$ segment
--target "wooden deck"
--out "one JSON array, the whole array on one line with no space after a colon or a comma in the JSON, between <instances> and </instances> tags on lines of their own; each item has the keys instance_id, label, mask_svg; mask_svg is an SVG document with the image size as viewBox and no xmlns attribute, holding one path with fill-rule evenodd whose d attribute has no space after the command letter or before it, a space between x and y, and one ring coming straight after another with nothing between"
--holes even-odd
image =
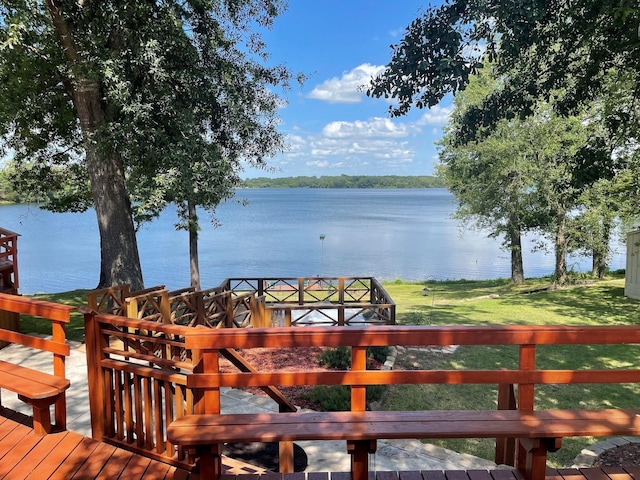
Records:
<instances>
[{"instance_id":1,"label":"wooden deck","mask_svg":"<svg viewBox=\"0 0 640 480\"><path fill-rule=\"evenodd\" d=\"M65 431L39 437L31 428L31 418L0 406L0 479L14 480L23 479L43 480L48 479L71 480L115 479L138 480L201 480L199 475L96 441L73 432ZM369 476L373 480L521 480L521 476L510 470L463 470L457 471L430 471L378 472ZM328 473L324 472L287 474L283 477L280 473L265 472L244 463L227 460L224 466L226 473L223 480L335 480L350 480L349 472ZM603 467L599 468L547 470L547 480L640 480L640 468Z\"/></svg>"}]
</instances>

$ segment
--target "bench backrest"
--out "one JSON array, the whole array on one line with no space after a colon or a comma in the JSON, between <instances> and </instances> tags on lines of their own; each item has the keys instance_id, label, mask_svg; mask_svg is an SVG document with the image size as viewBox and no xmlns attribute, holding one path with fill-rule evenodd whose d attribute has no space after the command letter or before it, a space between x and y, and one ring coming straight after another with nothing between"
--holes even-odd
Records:
<instances>
[{"instance_id":1,"label":"bench backrest","mask_svg":"<svg viewBox=\"0 0 640 480\"><path fill-rule=\"evenodd\" d=\"M550 345L640 344L640 328L632 326L579 327L567 326L483 326L436 327L382 326L357 329L345 327L323 327L252 329L240 332L229 330L213 332L201 330L187 332L185 345L194 360L194 372L187 376L187 387L204 390L203 400L195 408L208 413L218 413L219 388L270 385L288 386L295 385L351 385L351 410L361 411L366 408L365 390L367 385L412 384L476 384L517 385L517 405L520 410L534 410L534 385L551 384L601 383L619 383L640 382L640 368L597 369L586 367L578 370L542 369L536 367L536 352L541 346ZM477 345L486 346L509 345L514 347L514 358L500 358L494 370L461 369L457 370L367 370L367 347L401 345L407 347L419 347L461 345ZM349 347L352 353L351 367L348 371L306 372L289 371L228 373L219 370L219 355L221 349L282 348L313 347Z\"/></svg>"},{"instance_id":2,"label":"bench backrest","mask_svg":"<svg viewBox=\"0 0 640 480\"><path fill-rule=\"evenodd\" d=\"M25 334L6 328L0 328L0 340L10 343L19 344L38 350L53 353L53 375L66 379L65 360L70 354L70 348L66 341L65 326L70 320L70 315L75 307L9 294L0 293L0 312L17 316L19 326L19 315L24 314L43 318L51 321L51 338L46 338ZM55 415L56 423L60 425L66 425L66 396L61 396L55 404Z\"/></svg>"}]
</instances>

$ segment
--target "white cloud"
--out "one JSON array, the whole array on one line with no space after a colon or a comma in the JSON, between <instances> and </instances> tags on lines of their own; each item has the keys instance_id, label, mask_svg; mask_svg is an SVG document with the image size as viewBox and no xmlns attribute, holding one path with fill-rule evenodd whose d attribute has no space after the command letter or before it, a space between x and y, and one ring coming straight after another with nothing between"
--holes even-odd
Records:
<instances>
[{"instance_id":1,"label":"white cloud","mask_svg":"<svg viewBox=\"0 0 640 480\"><path fill-rule=\"evenodd\" d=\"M446 125L449 121L450 116L452 112L452 107L441 107L440 105L436 105L425 111L421 118L416 122L420 125L434 125L441 126Z\"/></svg>"},{"instance_id":2,"label":"white cloud","mask_svg":"<svg viewBox=\"0 0 640 480\"><path fill-rule=\"evenodd\" d=\"M325 175L354 174L381 175L392 174L405 175L430 173L433 163L433 148L429 143L429 139L441 136L442 132L441 124L445 124L451 111L450 107L437 106L418 120L396 119L381 117L371 117L367 119L349 121L339 120L327 122L320 130L292 129L287 139L290 148L272 160L271 164L285 175Z\"/></svg>"},{"instance_id":3,"label":"white cloud","mask_svg":"<svg viewBox=\"0 0 640 480\"><path fill-rule=\"evenodd\" d=\"M366 121L356 121L352 122L338 121L332 122L325 126L322 133L325 137L332 138L349 138L353 137L372 138L390 137L395 138L400 138L408 136L408 130L407 125L396 123L387 118L375 117Z\"/></svg>"},{"instance_id":4,"label":"white cloud","mask_svg":"<svg viewBox=\"0 0 640 480\"><path fill-rule=\"evenodd\" d=\"M369 84L371 78L376 76L384 70L384 66L376 66L366 63L354 68L353 70L343 73L342 78L334 77L325 81L313 89L309 94L309 98L315 99L331 103L357 103L361 101L364 94L363 87Z\"/></svg>"}]
</instances>

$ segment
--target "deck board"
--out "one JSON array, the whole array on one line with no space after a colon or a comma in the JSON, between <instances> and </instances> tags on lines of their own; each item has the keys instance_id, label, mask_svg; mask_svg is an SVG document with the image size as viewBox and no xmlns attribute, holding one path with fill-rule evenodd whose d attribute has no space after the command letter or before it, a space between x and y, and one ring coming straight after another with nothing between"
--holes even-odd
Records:
<instances>
[{"instance_id":1,"label":"deck board","mask_svg":"<svg viewBox=\"0 0 640 480\"><path fill-rule=\"evenodd\" d=\"M80 435L69 431L57 432L41 437L32 430L29 417L0 407L0 478L19 480L117 479L136 480L201 480L199 475ZM510 470L475 470L379 472L369 476L373 480L522 480L522 476ZM331 472L298 473L283 475L262 471L258 468L231 459L225 466L224 480L350 480L349 472ZM603 467L599 468L547 470L547 480L640 480L640 467Z\"/></svg>"}]
</instances>

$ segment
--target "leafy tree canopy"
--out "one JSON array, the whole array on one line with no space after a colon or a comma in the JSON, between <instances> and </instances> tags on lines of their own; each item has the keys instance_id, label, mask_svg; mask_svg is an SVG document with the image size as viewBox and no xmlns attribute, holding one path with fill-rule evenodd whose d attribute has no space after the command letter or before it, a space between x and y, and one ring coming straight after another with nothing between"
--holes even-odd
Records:
<instances>
[{"instance_id":1,"label":"leafy tree canopy","mask_svg":"<svg viewBox=\"0 0 640 480\"><path fill-rule=\"evenodd\" d=\"M281 0L92 1L52 0L7 0L0 5L0 133L3 147L14 151L15 181L17 188L56 192L48 207L57 210L82 210L94 205L101 234L101 287L124 281L138 288L142 285L132 217L132 202L148 218L158 213L167 202L191 202L211 209L229 195L244 160L264 166L264 159L283 145L275 127L279 99L272 90L276 86L287 86L293 76L283 65L268 66L265 47L254 27L268 27L285 6Z\"/></svg>"},{"instance_id":2,"label":"leafy tree canopy","mask_svg":"<svg viewBox=\"0 0 640 480\"><path fill-rule=\"evenodd\" d=\"M640 11L635 0L581 0L569 2L544 0L451 0L438 7L431 7L409 25L400 44L393 46L392 58L385 71L373 81L368 92L369 96L391 98L398 102L390 107L390 114L396 116L406 114L413 106L421 108L435 106L445 95L465 89L471 75L488 59L494 61L499 74L508 74L517 67L518 75L508 75L503 86L474 108L469 109L465 117L466 135L474 137L478 126L493 124L501 118L510 118L516 114L529 115L537 101L553 92L563 92L559 98L549 98L561 112L570 111L584 101L595 98L610 73L632 78L636 85L640 79L640 41L638 30Z\"/></svg>"},{"instance_id":3,"label":"leafy tree canopy","mask_svg":"<svg viewBox=\"0 0 640 480\"><path fill-rule=\"evenodd\" d=\"M243 181L243 186L249 188L441 188L445 186L444 181L438 177L426 176L366 176L356 175L354 176L342 175L340 176L332 176L310 177L306 176L298 177L268 178L257 178L247 179Z\"/></svg>"}]
</instances>

